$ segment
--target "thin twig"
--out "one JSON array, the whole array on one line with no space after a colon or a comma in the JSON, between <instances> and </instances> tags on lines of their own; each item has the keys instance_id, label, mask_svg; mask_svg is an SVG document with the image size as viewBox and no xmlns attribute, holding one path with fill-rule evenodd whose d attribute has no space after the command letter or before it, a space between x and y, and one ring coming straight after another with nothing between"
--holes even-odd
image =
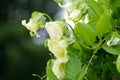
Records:
<instances>
[{"instance_id":1,"label":"thin twig","mask_svg":"<svg viewBox=\"0 0 120 80\"><path fill-rule=\"evenodd\" d=\"M42 14L45 15L50 21L54 21L52 19L48 14L44 13Z\"/></svg>"}]
</instances>

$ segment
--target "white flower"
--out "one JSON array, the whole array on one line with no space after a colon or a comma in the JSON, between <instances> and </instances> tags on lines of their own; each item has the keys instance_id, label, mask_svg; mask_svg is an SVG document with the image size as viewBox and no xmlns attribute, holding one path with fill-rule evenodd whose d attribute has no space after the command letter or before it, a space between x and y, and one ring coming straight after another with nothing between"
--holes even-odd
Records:
<instances>
[{"instance_id":1,"label":"white flower","mask_svg":"<svg viewBox=\"0 0 120 80\"><path fill-rule=\"evenodd\" d=\"M62 58L56 58L58 59L54 60L52 70L53 72L59 80L64 78L65 74L64 70L65 68L65 64L68 60L68 57L66 56Z\"/></svg>"},{"instance_id":2,"label":"white flower","mask_svg":"<svg viewBox=\"0 0 120 80\"><path fill-rule=\"evenodd\" d=\"M51 39L54 40L60 40L62 38L63 34L63 27L61 23L57 22L48 22L50 23L46 23L45 27L47 31L48 32Z\"/></svg>"},{"instance_id":3,"label":"white flower","mask_svg":"<svg viewBox=\"0 0 120 80\"><path fill-rule=\"evenodd\" d=\"M68 17L69 17L70 20L79 20L79 19L82 15L80 11L81 10L76 10L78 9L74 10L73 10Z\"/></svg>"},{"instance_id":4,"label":"white flower","mask_svg":"<svg viewBox=\"0 0 120 80\"><path fill-rule=\"evenodd\" d=\"M112 37L111 40L107 41L107 45L110 46L114 46L119 44L120 42L120 38L114 37Z\"/></svg>"},{"instance_id":5,"label":"white flower","mask_svg":"<svg viewBox=\"0 0 120 80\"><path fill-rule=\"evenodd\" d=\"M68 44L65 40L61 40L57 41L53 40L48 40L48 47L49 49L54 55L55 56L58 58L66 56L67 52L66 47L67 49Z\"/></svg>"},{"instance_id":6,"label":"white flower","mask_svg":"<svg viewBox=\"0 0 120 80\"><path fill-rule=\"evenodd\" d=\"M44 27L46 19L42 13L35 11L34 11L31 16L31 18L30 18L28 23L26 23L26 20L22 20L22 25L24 25L30 32L31 37L32 36L36 35L36 37L40 37L40 36L37 32L39 29Z\"/></svg>"},{"instance_id":7,"label":"white flower","mask_svg":"<svg viewBox=\"0 0 120 80\"><path fill-rule=\"evenodd\" d=\"M40 37L40 36L37 32L40 27L35 21L34 23L32 19L29 19L31 20L27 23L26 24L26 20L22 20L22 25L23 25L29 30L30 30L31 33L33 33L33 35L31 34L32 37L34 34L38 37Z\"/></svg>"},{"instance_id":8,"label":"white flower","mask_svg":"<svg viewBox=\"0 0 120 80\"><path fill-rule=\"evenodd\" d=\"M69 13L73 11L75 8L76 7L74 3L72 2L68 2L64 5L59 5L63 8L66 9Z\"/></svg>"}]
</instances>

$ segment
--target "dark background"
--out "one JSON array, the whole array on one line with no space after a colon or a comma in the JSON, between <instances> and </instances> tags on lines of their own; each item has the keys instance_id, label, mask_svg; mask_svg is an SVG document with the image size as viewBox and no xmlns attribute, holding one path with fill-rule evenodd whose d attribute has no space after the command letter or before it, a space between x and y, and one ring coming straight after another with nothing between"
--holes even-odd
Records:
<instances>
[{"instance_id":1,"label":"dark background","mask_svg":"<svg viewBox=\"0 0 120 80\"><path fill-rule=\"evenodd\" d=\"M52 17L53 18L55 14L58 10L59 8L57 4L51 0L1 0L0 3L0 80L39 80L39 78L35 77L32 76L33 73L37 74L41 76L44 76L45 74L45 69L47 61L50 59L49 52L47 48L44 48L43 44L40 43L43 43L44 39L48 37L48 33L47 35L44 29L41 31L39 32L42 34L40 38L32 38L29 36L29 32L26 28L21 25L21 20L26 19L27 21L31 17L31 13L34 11L38 11L46 13Z\"/></svg>"}]
</instances>

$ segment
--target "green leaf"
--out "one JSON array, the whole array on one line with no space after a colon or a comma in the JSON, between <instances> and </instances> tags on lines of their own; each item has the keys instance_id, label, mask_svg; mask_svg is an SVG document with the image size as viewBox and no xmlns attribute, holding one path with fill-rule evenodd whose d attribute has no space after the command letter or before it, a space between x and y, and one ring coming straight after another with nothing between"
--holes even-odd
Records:
<instances>
[{"instance_id":1,"label":"green leaf","mask_svg":"<svg viewBox=\"0 0 120 80\"><path fill-rule=\"evenodd\" d=\"M99 5L101 4L99 4L94 0L84 0L85 2L85 4L86 2L88 6L95 12L98 17L100 17L103 11L103 8Z\"/></svg>"},{"instance_id":2,"label":"green leaf","mask_svg":"<svg viewBox=\"0 0 120 80\"><path fill-rule=\"evenodd\" d=\"M83 40L82 41L87 45L90 46L91 44L91 47L94 43L96 39L96 35L94 29L90 26L88 24L82 23L77 23L74 29L74 30L78 37L81 37L79 38Z\"/></svg>"},{"instance_id":3,"label":"green leaf","mask_svg":"<svg viewBox=\"0 0 120 80\"><path fill-rule=\"evenodd\" d=\"M111 11L109 10L105 10L105 11L98 21L96 27L96 32L99 39L102 39L103 35L104 35L110 31L111 27Z\"/></svg>"},{"instance_id":4,"label":"green leaf","mask_svg":"<svg viewBox=\"0 0 120 80\"><path fill-rule=\"evenodd\" d=\"M108 7L108 8L115 9L115 8L120 6L119 2L120 4L120 0L99 0L100 3L104 3L102 4Z\"/></svg>"},{"instance_id":5,"label":"green leaf","mask_svg":"<svg viewBox=\"0 0 120 80\"><path fill-rule=\"evenodd\" d=\"M119 72L120 74L120 54L117 59L116 64L117 69Z\"/></svg>"},{"instance_id":6,"label":"green leaf","mask_svg":"<svg viewBox=\"0 0 120 80\"><path fill-rule=\"evenodd\" d=\"M59 80L57 78L52 71L52 60L49 60L47 64L46 73L47 71L47 80Z\"/></svg>"},{"instance_id":7,"label":"green leaf","mask_svg":"<svg viewBox=\"0 0 120 80\"><path fill-rule=\"evenodd\" d=\"M80 72L81 64L81 62L78 57L74 56L72 56L68 61L66 64L65 70L65 74L66 80L76 80L77 77Z\"/></svg>"},{"instance_id":8,"label":"green leaf","mask_svg":"<svg viewBox=\"0 0 120 80\"><path fill-rule=\"evenodd\" d=\"M84 65L80 70L79 76L77 80L83 80L84 77L86 73L86 65Z\"/></svg>"},{"instance_id":9,"label":"green leaf","mask_svg":"<svg viewBox=\"0 0 120 80\"><path fill-rule=\"evenodd\" d=\"M107 46L106 42L105 44L103 44L102 48L109 53L115 55L119 55L120 53L120 47L118 46Z\"/></svg>"},{"instance_id":10,"label":"green leaf","mask_svg":"<svg viewBox=\"0 0 120 80\"><path fill-rule=\"evenodd\" d=\"M78 45L80 44L76 42L72 44L67 48L67 53L68 51L67 55L70 57L76 55L82 55L83 53L82 54L82 49L80 45Z\"/></svg>"}]
</instances>

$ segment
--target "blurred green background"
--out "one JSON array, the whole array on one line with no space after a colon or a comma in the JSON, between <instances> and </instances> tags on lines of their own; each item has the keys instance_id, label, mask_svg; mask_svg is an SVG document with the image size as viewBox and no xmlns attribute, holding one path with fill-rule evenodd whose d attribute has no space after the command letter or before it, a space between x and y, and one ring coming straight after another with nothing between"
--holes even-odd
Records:
<instances>
[{"instance_id":1,"label":"blurred green background","mask_svg":"<svg viewBox=\"0 0 120 80\"><path fill-rule=\"evenodd\" d=\"M0 3L1 7L0 8L0 80L40 80L36 77L33 77L32 74L34 74L34 73L42 76L45 75L45 69L48 59L50 59L49 53L48 49L44 48L43 44L42 44L44 41L48 36L47 32L43 29L40 31L41 37L39 38L31 38L29 35L29 31L22 26L21 24L21 20L26 19L28 20L31 16L31 13L34 11L38 11L46 13L52 17L53 18L56 13L59 9L58 5L52 0L1 0Z\"/></svg>"}]
</instances>

